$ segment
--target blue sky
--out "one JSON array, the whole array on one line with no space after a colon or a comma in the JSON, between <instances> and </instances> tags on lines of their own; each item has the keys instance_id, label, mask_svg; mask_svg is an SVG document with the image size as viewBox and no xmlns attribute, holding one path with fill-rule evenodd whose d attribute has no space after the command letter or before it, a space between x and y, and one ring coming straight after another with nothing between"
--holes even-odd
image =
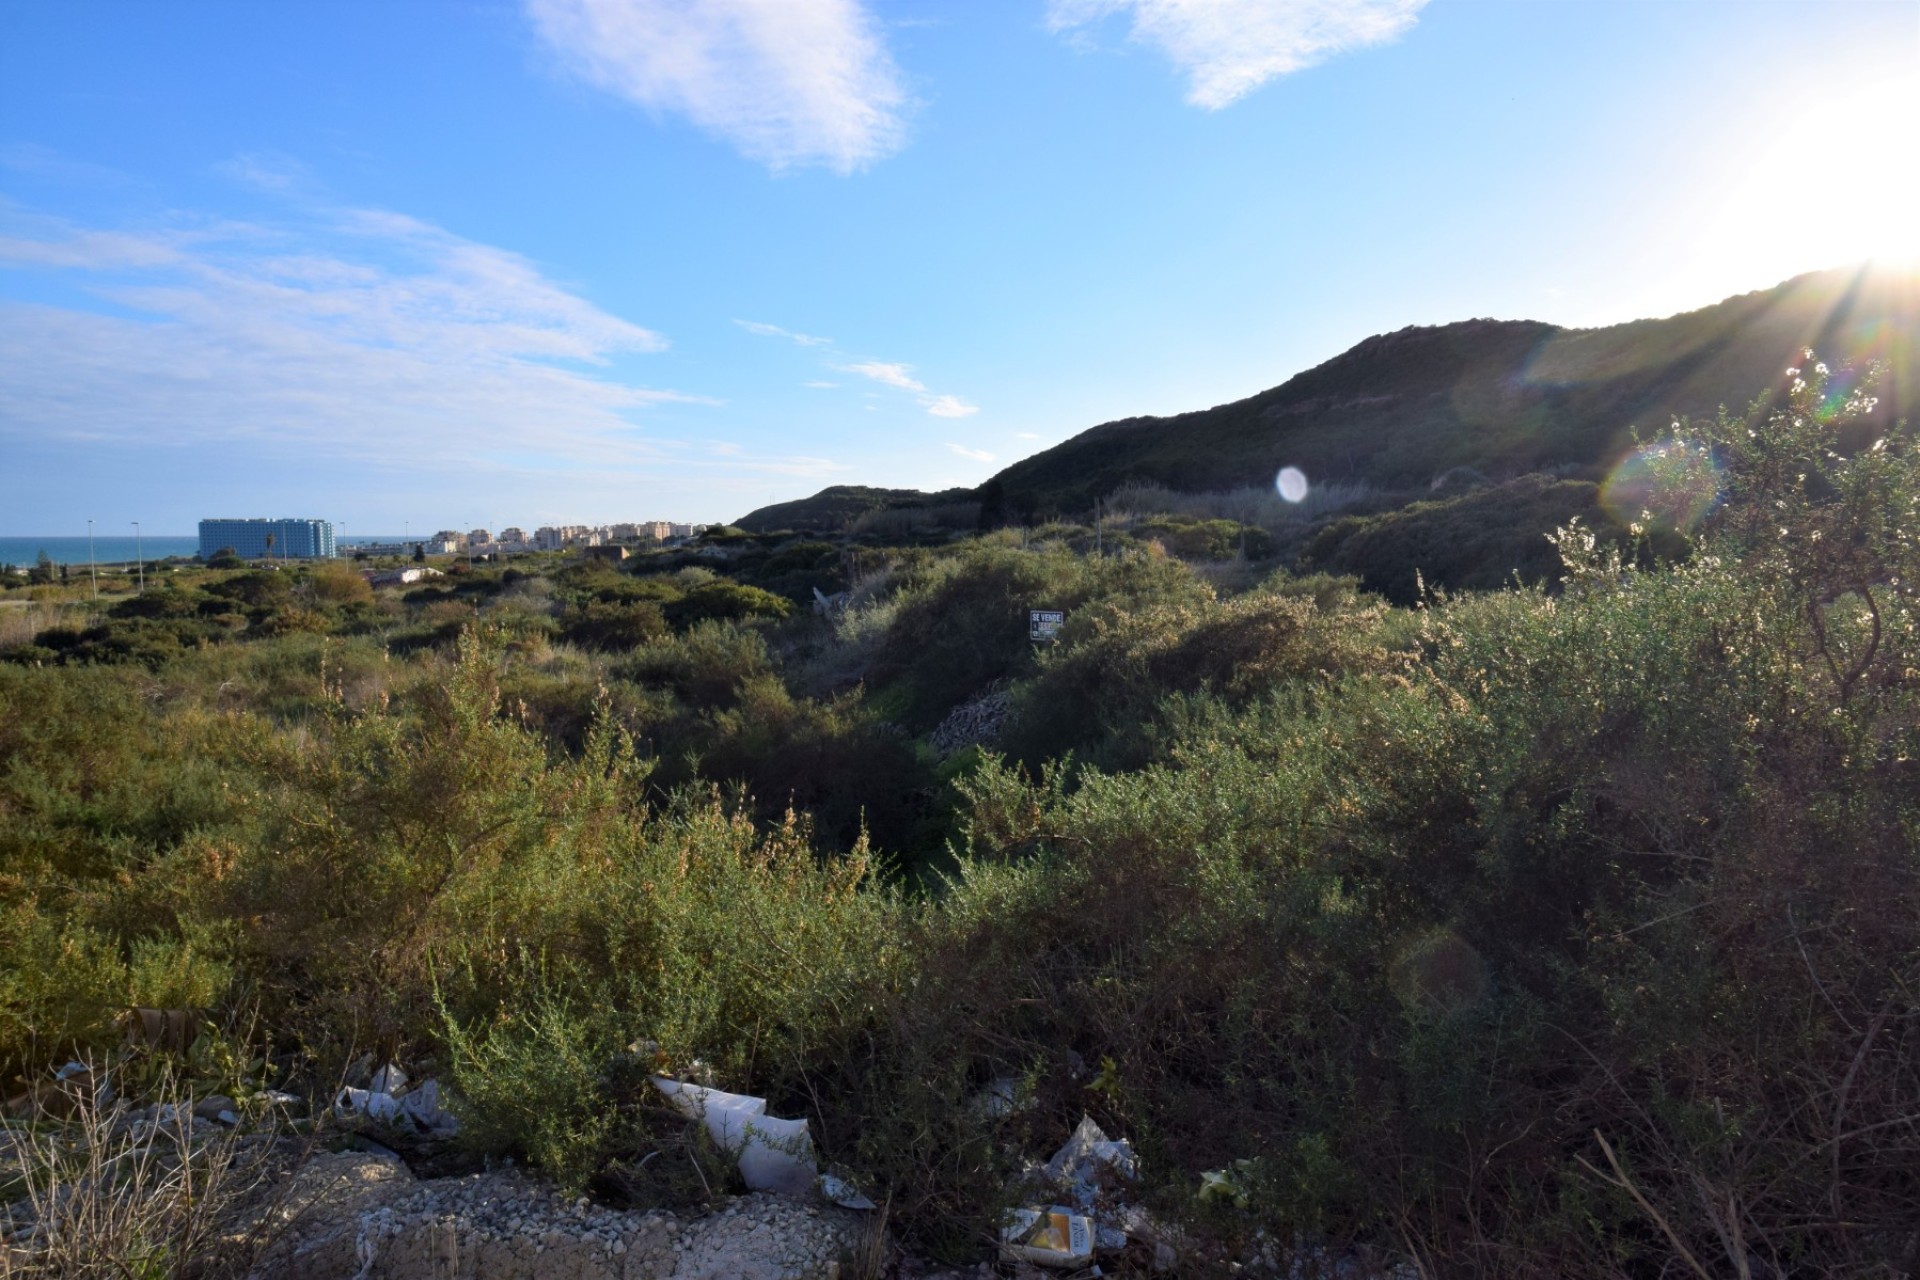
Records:
<instances>
[{"instance_id":1,"label":"blue sky","mask_svg":"<svg viewBox=\"0 0 1920 1280\"><path fill-rule=\"evenodd\" d=\"M832 484L964 485L1103 420L1205 407L1270 387L1377 331L1484 315L1589 325L1686 310L1808 270L1919 250L1920 0L1776 4L1747 0L480 0L299 4L19 0L0 8L0 535L84 533L86 518L188 532L201 515L323 515L364 531L648 518L718 520Z\"/></svg>"}]
</instances>

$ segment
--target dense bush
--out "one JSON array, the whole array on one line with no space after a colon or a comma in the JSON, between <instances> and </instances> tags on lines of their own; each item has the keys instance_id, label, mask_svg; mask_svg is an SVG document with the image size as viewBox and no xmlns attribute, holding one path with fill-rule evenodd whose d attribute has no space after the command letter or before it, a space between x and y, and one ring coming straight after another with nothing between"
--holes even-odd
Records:
<instances>
[{"instance_id":1,"label":"dense bush","mask_svg":"<svg viewBox=\"0 0 1920 1280\"><path fill-rule=\"evenodd\" d=\"M1418 602L1420 582L1453 590L1490 590L1514 583L1555 583L1562 569L1546 535L1575 517L1615 538L1618 527L1600 506L1598 485L1533 474L1507 484L1415 504L1379 514L1339 517L1307 541L1301 556L1307 564L1327 572L1356 575L1368 589L1406 606Z\"/></svg>"},{"instance_id":2,"label":"dense bush","mask_svg":"<svg viewBox=\"0 0 1920 1280\"><path fill-rule=\"evenodd\" d=\"M1056 545L1027 552L1002 541L986 540L953 557L923 562L902 575L895 605L871 675L875 685L893 685L902 722L914 729L932 728L952 707L993 681L1034 670L1033 646L1029 638L1029 611L1036 608L1072 611L1092 600L1151 601L1170 606L1209 598L1212 591L1178 563L1136 553L1100 559L1083 557Z\"/></svg>"},{"instance_id":3,"label":"dense bush","mask_svg":"<svg viewBox=\"0 0 1920 1280\"><path fill-rule=\"evenodd\" d=\"M1813 366L1778 410L1684 424L1654 442L1644 512L1617 532L1566 519L1550 540L1560 585L1449 593L1397 610L1339 578L1282 576L1226 597L1175 558L1071 550L1084 531L990 535L953 549L895 549L864 563L840 617L701 619L665 630L679 602L757 590L701 570L642 578L597 565L424 603L333 601L289 573L196 577L83 627L41 629L34 658L0 666L0 1066L13 1086L76 1048L109 1044L111 1013L131 1002L258 1011L278 1053L322 1080L363 1048L438 1063L477 1143L614 1198L653 1200L722 1170L653 1105L645 1074L705 1062L721 1082L815 1119L822 1149L892 1200L895 1226L920 1247L973 1254L1024 1159L1055 1146L1085 1113L1140 1146L1147 1202L1201 1234L1368 1241L1445 1276L1890 1275L1913 1270L1920 1205L1920 606L1920 462L1905 432L1854 441L1862 393ZM915 736L994 679L1012 680L1011 759L969 749L940 764ZM1067 610L1058 643L1036 653L1025 629L1029 607ZM964 1101L1010 1076L1024 1103L1005 1115ZM591 626L650 619L613 657ZM1413 517L1467 520L1483 489ZM239 644L192 640L225 616L245 623ZM945 830L957 835L944 880L923 874ZM1199 1199L1208 1170L1231 1194Z\"/></svg>"}]
</instances>

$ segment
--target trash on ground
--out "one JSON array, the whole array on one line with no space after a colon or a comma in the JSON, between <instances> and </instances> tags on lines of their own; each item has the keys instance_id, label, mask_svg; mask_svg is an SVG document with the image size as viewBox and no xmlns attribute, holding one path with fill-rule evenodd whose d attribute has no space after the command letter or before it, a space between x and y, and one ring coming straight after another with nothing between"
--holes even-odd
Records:
<instances>
[{"instance_id":1,"label":"trash on ground","mask_svg":"<svg viewBox=\"0 0 1920 1280\"><path fill-rule=\"evenodd\" d=\"M1044 1208L1025 1207L1009 1210L1000 1231L1001 1255L1004 1260L1030 1262L1043 1266L1063 1268L1081 1266L1091 1262L1094 1250L1094 1226L1089 1218L1072 1212L1069 1207L1056 1205Z\"/></svg>"},{"instance_id":2,"label":"trash on ground","mask_svg":"<svg viewBox=\"0 0 1920 1280\"><path fill-rule=\"evenodd\" d=\"M1109 1140L1100 1126L1089 1117L1084 1117L1068 1141L1052 1157L1045 1169L1047 1180L1067 1188L1081 1207L1091 1206L1098 1197L1102 1178L1109 1169L1121 1179L1132 1180L1137 1172L1136 1158L1129 1140Z\"/></svg>"},{"instance_id":3,"label":"trash on ground","mask_svg":"<svg viewBox=\"0 0 1920 1280\"><path fill-rule=\"evenodd\" d=\"M655 1075L650 1079L658 1091L685 1117L702 1121L716 1144L737 1158L743 1180L751 1190L801 1195L816 1191L832 1202L851 1208L872 1210L875 1204L842 1179L819 1171L807 1119L780 1119L766 1115L767 1100Z\"/></svg>"},{"instance_id":4,"label":"trash on ground","mask_svg":"<svg viewBox=\"0 0 1920 1280\"><path fill-rule=\"evenodd\" d=\"M1198 1198L1203 1202L1214 1200L1227 1200L1240 1209L1247 1208L1251 1199L1248 1180L1254 1169L1252 1160L1241 1159L1222 1169L1202 1172Z\"/></svg>"},{"instance_id":5,"label":"trash on ground","mask_svg":"<svg viewBox=\"0 0 1920 1280\"><path fill-rule=\"evenodd\" d=\"M1019 1077L1009 1075L995 1078L969 1102L969 1108L976 1117L990 1120L1004 1118L1024 1108L1032 1100L1022 1096L1022 1082Z\"/></svg>"},{"instance_id":6,"label":"trash on ground","mask_svg":"<svg viewBox=\"0 0 1920 1280\"><path fill-rule=\"evenodd\" d=\"M345 1087L336 1095L333 1109L337 1118L350 1123L371 1121L401 1132L424 1138L448 1138L458 1133L458 1119L440 1106L437 1080L429 1079L410 1091L400 1093L393 1091L405 1088L406 1073L389 1063L374 1074L372 1087L365 1089Z\"/></svg>"},{"instance_id":7,"label":"trash on ground","mask_svg":"<svg viewBox=\"0 0 1920 1280\"><path fill-rule=\"evenodd\" d=\"M748 1121L745 1144L737 1155L742 1176L750 1189L775 1191L791 1195L802 1195L814 1189L819 1174L806 1118L786 1120L760 1115Z\"/></svg>"},{"instance_id":8,"label":"trash on ground","mask_svg":"<svg viewBox=\"0 0 1920 1280\"><path fill-rule=\"evenodd\" d=\"M822 1173L819 1180L819 1191L824 1198L841 1207L866 1211L878 1208L873 1200L860 1192L851 1183L830 1173Z\"/></svg>"},{"instance_id":9,"label":"trash on ground","mask_svg":"<svg viewBox=\"0 0 1920 1280\"><path fill-rule=\"evenodd\" d=\"M189 1008L154 1008L137 1006L127 1009L121 1016L120 1021L128 1044L136 1047L180 1053L187 1052L199 1035L203 1017L201 1011Z\"/></svg>"},{"instance_id":10,"label":"trash on ground","mask_svg":"<svg viewBox=\"0 0 1920 1280\"><path fill-rule=\"evenodd\" d=\"M1129 1140L1111 1140L1091 1117L1084 1117L1073 1133L1044 1166L1029 1166L1029 1185L1065 1202L1048 1211L1084 1223L1088 1253L1112 1254L1126 1249L1132 1237L1155 1243L1160 1235L1147 1212L1127 1200L1121 1186L1137 1177L1138 1160ZM1037 1230L1037 1219L1025 1223ZM1042 1265L1070 1265L1066 1261Z\"/></svg>"},{"instance_id":11,"label":"trash on ground","mask_svg":"<svg viewBox=\"0 0 1920 1280\"><path fill-rule=\"evenodd\" d=\"M219 1123L231 1127L237 1125L240 1119L234 1099L224 1095L211 1095L200 1100L193 1106L193 1114L199 1118Z\"/></svg>"},{"instance_id":12,"label":"trash on ground","mask_svg":"<svg viewBox=\"0 0 1920 1280\"><path fill-rule=\"evenodd\" d=\"M51 1079L31 1083L26 1091L5 1102L7 1113L19 1118L69 1119L90 1107L101 1107L111 1103L117 1094L102 1072L98 1077L91 1067L76 1061L69 1061L53 1072Z\"/></svg>"},{"instance_id":13,"label":"trash on ground","mask_svg":"<svg viewBox=\"0 0 1920 1280\"><path fill-rule=\"evenodd\" d=\"M716 1145L731 1152L736 1151L746 1142L746 1122L765 1113L766 1101L761 1098L730 1093L716 1089L655 1076L651 1082L686 1118L702 1120Z\"/></svg>"}]
</instances>

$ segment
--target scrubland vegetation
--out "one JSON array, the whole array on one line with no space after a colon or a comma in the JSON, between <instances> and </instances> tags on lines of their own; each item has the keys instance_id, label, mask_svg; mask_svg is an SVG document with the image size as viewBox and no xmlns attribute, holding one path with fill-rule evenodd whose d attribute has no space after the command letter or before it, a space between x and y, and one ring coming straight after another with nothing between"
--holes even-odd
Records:
<instances>
[{"instance_id":1,"label":"scrubland vegetation","mask_svg":"<svg viewBox=\"0 0 1920 1280\"><path fill-rule=\"evenodd\" d=\"M1395 562L1408 583L1378 596L1352 577L1296 570L1225 508L973 533L823 540L727 532L731 558L486 567L379 593L346 568L174 573L84 619L14 639L0 672L0 1067L22 1081L80 1049L111 1047L113 1014L131 1003L258 1020L281 1077L320 1089L364 1050L432 1065L456 1093L470 1141L612 1199L650 1202L699 1190L679 1122L652 1106L645 1074L702 1060L721 1082L811 1117L822 1154L892 1202L894 1225L930 1251L977 1257L1020 1157L1049 1152L1085 1112L1138 1145L1153 1210L1208 1233L1373 1241L1442 1276L1898 1275L1920 1266L1920 467L1906 433L1836 453L1858 396L1813 372L1781 411L1678 426L1632 528L1571 523L1540 550L1484 549L1489 591L1422 592L1413 573L1471 529L1395 545L1392 528L1322 524L1317 535ZM953 709L994 688L1012 704L998 742L939 756L925 740ZM1025 627L1029 607L1067 611L1058 642L1036 650ZM1002 1115L968 1100L1013 1075L1023 1104ZM1725 496L1712 514L1666 498L1706 484ZM832 617L810 612L813 587L848 596ZM1231 1194L1201 1199L1201 1173L1219 1169Z\"/></svg>"}]
</instances>

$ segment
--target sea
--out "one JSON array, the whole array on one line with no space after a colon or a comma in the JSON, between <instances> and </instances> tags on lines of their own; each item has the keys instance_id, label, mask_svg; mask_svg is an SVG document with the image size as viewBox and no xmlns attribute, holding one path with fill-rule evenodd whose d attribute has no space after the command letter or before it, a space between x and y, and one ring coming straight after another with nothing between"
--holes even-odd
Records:
<instances>
[{"instance_id":1,"label":"sea","mask_svg":"<svg viewBox=\"0 0 1920 1280\"><path fill-rule=\"evenodd\" d=\"M147 534L137 540L134 536L96 535L92 541L92 558L98 564L131 563L138 557L150 562L173 556L191 557L198 552L198 535L167 535ZM89 538L83 536L0 537L0 564L27 568L36 563L42 549L55 564L86 565L89 561Z\"/></svg>"},{"instance_id":2,"label":"sea","mask_svg":"<svg viewBox=\"0 0 1920 1280\"><path fill-rule=\"evenodd\" d=\"M194 557L198 551L198 535L168 535L146 534L137 543L134 537L95 535L92 547L93 562L97 564L133 563L137 555L149 562L175 557ZM86 565L89 561L89 539L84 536L0 537L0 566L32 567L43 549L54 564ZM353 542L401 542L404 535L355 535ZM342 544L342 552L350 552L350 544Z\"/></svg>"}]
</instances>

